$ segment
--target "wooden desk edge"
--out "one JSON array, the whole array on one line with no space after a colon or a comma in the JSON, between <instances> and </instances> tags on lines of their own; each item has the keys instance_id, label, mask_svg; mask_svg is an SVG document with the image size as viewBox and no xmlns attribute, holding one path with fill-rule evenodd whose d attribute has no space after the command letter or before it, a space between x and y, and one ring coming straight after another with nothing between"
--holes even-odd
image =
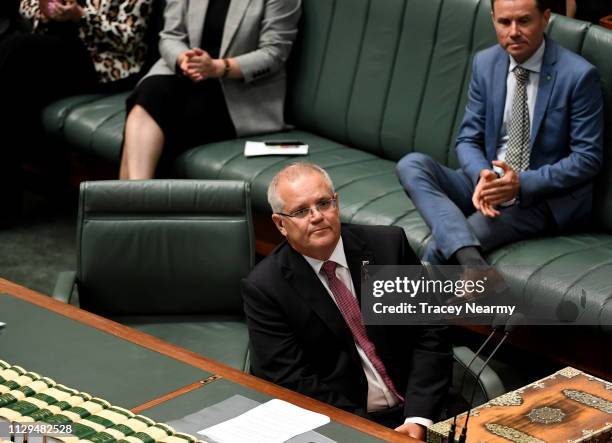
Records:
<instances>
[{"instance_id":1,"label":"wooden desk edge","mask_svg":"<svg viewBox=\"0 0 612 443\"><path fill-rule=\"evenodd\" d=\"M208 372L219 375L228 380L277 398L290 402L299 406L328 416L332 420L389 442L418 442L418 440L405 436L383 426L298 393L250 375L177 346L155 337L120 324L108 319L59 301L47 296L4 279L0 277L0 292L39 306L66 317L110 334Z\"/></svg>"}]
</instances>

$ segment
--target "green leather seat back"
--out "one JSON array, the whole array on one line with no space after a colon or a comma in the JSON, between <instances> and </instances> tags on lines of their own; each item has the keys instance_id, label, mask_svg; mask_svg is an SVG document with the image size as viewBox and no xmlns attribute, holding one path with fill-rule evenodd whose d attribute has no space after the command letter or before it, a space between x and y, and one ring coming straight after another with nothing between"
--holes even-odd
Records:
<instances>
[{"instance_id":1,"label":"green leather seat back","mask_svg":"<svg viewBox=\"0 0 612 443\"><path fill-rule=\"evenodd\" d=\"M590 23L576 20L560 15L553 14L546 33L559 44L567 49L577 53L581 53L587 32L590 26Z\"/></svg>"},{"instance_id":2,"label":"green leather seat back","mask_svg":"<svg viewBox=\"0 0 612 443\"><path fill-rule=\"evenodd\" d=\"M123 181L85 182L81 186L77 234L79 298L82 307L105 315L208 314L243 314L239 282L251 269L254 259L254 249L248 184L236 181L153 180L128 182Z\"/></svg>"},{"instance_id":3,"label":"green leather seat back","mask_svg":"<svg viewBox=\"0 0 612 443\"><path fill-rule=\"evenodd\" d=\"M569 19L563 16L554 16L548 30L550 37L563 46L581 55L598 68L601 77L604 99L604 148L605 162L595 187L595 221L608 230L612 230L612 162L610 158L612 151L612 31L581 21Z\"/></svg>"},{"instance_id":4,"label":"green leather seat back","mask_svg":"<svg viewBox=\"0 0 612 443\"><path fill-rule=\"evenodd\" d=\"M597 66L601 77L604 94L604 166L595 185L595 200L594 205L597 220L607 231L612 231L612 113L612 31L596 26L591 26L587 32L582 49L582 55L593 64Z\"/></svg>"},{"instance_id":5,"label":"green leather seat back","mask_svg":"<svg viewBox=\"0 0 612 443\"><path fill-rule=\"evenodd\" d=\"M490 21L489 2L474 0L395 0L391 1L341 0L305 0L304 17L292 69L293 74L289 90L289 118L304 129L391 160L397 160L407 153L414 151L426 152L446 164L453 157L455 132L463 112L463 98L469 76L470 55L495 41Z\"/></svg>"}]
</instances>

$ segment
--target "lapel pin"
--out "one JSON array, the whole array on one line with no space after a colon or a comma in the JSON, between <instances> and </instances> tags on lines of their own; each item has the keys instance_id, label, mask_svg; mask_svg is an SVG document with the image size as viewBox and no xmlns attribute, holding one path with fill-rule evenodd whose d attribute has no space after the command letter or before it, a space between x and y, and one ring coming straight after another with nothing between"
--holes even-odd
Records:
<instances>
[{"instance_id":1,"label":"lapel pin","mask_svg":"<svg viewBox=\"0 0 612 443\"><path fill-rule=\"evenodd\" d=\"M362 266L361 270L362 278L363 280L367 280L369 276L367 268L365 266L369 264L369 260L363 260L362 262Z\"/></svg>"},{"instance_id":2,"label":"lapel pin","mask_svg":"<svg viewBox=\"0 0 612 443\"><path fill-rule=\"evenodd\" d=\"M546 79L548 80L546 81L550 81L552 77L550 76L552 75L547 75Z\"/></svg>"}]
</instances>

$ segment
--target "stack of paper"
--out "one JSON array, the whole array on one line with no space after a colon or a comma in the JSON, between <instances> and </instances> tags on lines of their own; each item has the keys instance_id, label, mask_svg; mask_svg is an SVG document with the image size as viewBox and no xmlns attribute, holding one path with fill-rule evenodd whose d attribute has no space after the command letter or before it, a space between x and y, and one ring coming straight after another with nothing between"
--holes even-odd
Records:
<instances>
[{"instance_id":1,"label":"stack of paper","mask_svg":"<svg viewBox=\"0 0 612 443\"><path fill-rule=\"evenodd\" d=\"M295 436L331 422L328 416L309 411L282 400L273 399L234 418L197 432L220 443L282 443Z\"/></svg>"},{"instance_id":2,"label":"stack of paper","mask_svg":"<svg viewBox=\"0 0 612 443\"><path fill-rule=\"evenodd\" d=\"M244 154L247 157L273 155L307 155L309 146L306 144L272 144L268 142L247 141L245 144Z\"/></svg>"}]
</instances>

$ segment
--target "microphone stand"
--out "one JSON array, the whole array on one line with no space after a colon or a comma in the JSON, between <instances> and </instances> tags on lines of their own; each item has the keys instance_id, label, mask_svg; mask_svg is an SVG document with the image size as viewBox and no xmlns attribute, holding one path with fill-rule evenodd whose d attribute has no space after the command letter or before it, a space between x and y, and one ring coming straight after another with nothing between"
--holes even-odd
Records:
<instances>
[{"instance_id":1,"label":"microphone stand","mask_svg":"<svg viewBox=\"0 0 612 443\"><path fill-rule=\"evenodd\" d=\"M525 317L522 313L517 313L509 319L506 325L504 335L500 341L489 355L483 364L476 376L477 381L481 374L487 366L488 363L508 337L514 328L524 323ZM469 408L467 412L466 419L459 438L459 443L465 443L466 441L468 424L474 400L476 388L476 383L473 387L469 404Z\"/></svg>"}]
</instances>

